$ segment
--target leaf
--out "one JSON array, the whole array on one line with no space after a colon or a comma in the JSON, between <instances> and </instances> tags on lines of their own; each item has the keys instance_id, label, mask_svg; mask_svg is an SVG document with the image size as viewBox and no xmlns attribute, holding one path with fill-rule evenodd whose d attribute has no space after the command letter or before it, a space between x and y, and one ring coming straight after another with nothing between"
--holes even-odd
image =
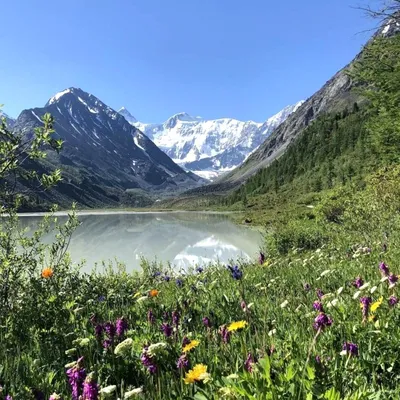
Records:
<instances>
[{"instance_id":1,"label":"leaf","mask_svg":"<svg viewBox=\"0 0 400 400\"><path fill-rule=\"evenodd\" d=\"M307 366L307 373L308 377L310 380L314 380L315 378L315 369L312 367L308 365Z\"/></svg>"}]
</instances>

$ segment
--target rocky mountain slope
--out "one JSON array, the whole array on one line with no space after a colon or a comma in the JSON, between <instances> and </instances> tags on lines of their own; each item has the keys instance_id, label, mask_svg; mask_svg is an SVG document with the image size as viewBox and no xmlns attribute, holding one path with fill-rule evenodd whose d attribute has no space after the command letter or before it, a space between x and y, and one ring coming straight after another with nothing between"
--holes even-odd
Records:
<instances>
[{"instance_id":1,"label":"rocky mountain slope","mask_svg":"<svg viewBox=\"0 0 400 400\"><path fill-rule=\"evenodd\" d=\"M0 118L5 118L7 126L10 128L12 128L15 124L15 122L16 120L10 117L4 112L0 110Z\"/></svg>"},{"instance_id":2,"label":"rocky mountain slope","mask_svg":"<svg viewBox=\"0 0 400 400\"><path fill-rule=\"evenodd\" d=\"M263 124L250 121L245 122L227 118L212 120L206 120L199 117L193 117L186 113L180 113L173 116L162 124L146 124L139 122L123 107L119 111L131 124L141 130L150 138L167 154L177 163L201 176L208 178L213 178L240 165L246 158L253 151L264 141L273 130L301 105L300 102L292 106L287 107L269 119Z\"/></svg>"},{"instance_id":3,"label":"rocky mountain slope","mask_svg":"<svg viewBox=\"0 0 400 400\"><path fill-rule=\"evenodd\" d=\"M45 113L50 113L55 119L54 131L65 141L61 155L51 152L46 161L51 166L61 166L64 181L55 188L57 201L75 200L84 205L91 206L95 204L112 204L119 203L127 190L137 189L155 192L175 192L201 184L201 179L193 174L185 172L164 153L146 136L131 124L121 115L94 96L76 88L69 88L53 96L44 107L25 110L19 116L14 127L15 131L28 134L36 127L42 125L41 118Z\"/></svg>"}]
</instances>

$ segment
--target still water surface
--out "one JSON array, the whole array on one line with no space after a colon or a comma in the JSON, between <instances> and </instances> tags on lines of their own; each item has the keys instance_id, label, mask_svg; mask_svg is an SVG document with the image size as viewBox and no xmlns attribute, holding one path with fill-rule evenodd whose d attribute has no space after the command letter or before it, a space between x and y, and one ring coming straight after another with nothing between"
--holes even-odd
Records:
<instances>
[{"instance_id":1,"label":"still water surface","mask_svg":"<svg viewBox=\"0 0 400 400\"><path fill-rule=\"evenodd\" d=\"M262 236L259 232L248 228L235 225L227 215L214 213L194 212L131 213L110 213L81 214L78 219L82 222L73 235L69 249L73 262L79 263L83 258L86 262L83 270L88 271L92 269L96 263L116 259L126 264L128 270L139 270L142 256L150 261L169 262L179 269L197 265L203 265L216 261L226 263L233 260L255 258L260 247L263 243ZM36 214L22 216L21 223L32 232L41 217ZM51 235L45 238L45 242L51 242ZM59 216L60 222L67 217Z\"/></svg>"}]
</instances>

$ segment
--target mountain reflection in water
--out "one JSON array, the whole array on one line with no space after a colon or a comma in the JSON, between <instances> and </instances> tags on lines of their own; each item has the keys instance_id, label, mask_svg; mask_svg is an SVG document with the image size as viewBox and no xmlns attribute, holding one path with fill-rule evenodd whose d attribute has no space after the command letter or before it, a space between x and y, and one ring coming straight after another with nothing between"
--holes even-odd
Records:
<instances>
[{"instance_id":1,"label":"mountain reflection in water","mask_svg":"<svg viewBox=\"0 0 400 400\"><path fill-rule=\"evenodd\" d=\"M140 269L141 256L151 261L170 262L178 268L185 268L199 264L203 265L215 261L225 263L232 260L255 258L262 243L262 236L259 232L243 227L237 226L224 214L193 212L164 212L162 213L123 213L83 214L78 217L82 223L74 233L70 244L69 251L74 262L79 262L83 259L87 261L83 269L87 271L91 270L97 262L117 259L126 264L128 270L136 270ZM32 232L41 217L35 215L21 217L21 224ZM48 235L44 240L48 242L52 241L52 236ZM67 217L58 217L60 223Z\"/></svg>"}]
</instances>

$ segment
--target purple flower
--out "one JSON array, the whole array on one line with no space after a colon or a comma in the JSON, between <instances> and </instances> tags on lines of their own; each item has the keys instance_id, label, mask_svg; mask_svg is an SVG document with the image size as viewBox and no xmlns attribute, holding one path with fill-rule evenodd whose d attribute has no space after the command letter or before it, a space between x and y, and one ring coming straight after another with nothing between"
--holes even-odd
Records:
<instances>
[{"instance_id":1,"label":"purple flower","mask_svg":"<svg viewBox=\"0 0 400 400\"><path fill-rule=\"evenodd\" d=\"M98 298L98 302L104 302L106 299L107 298L103 295L100 295Z\"/></svg>"},{"instance_id":2,"label":"purple flower","mask_svg":"<svg viewBox=\"0 0 400 400\"><path fill-rule=\"evenodd\" d=\"M349 342L345 342L343 345L342 349L346 351L352 356L358 356L358 347L356 344Z\"/></svg>"},{"instance_id":3,"label":"purple flower","mask_svg":"<svg viewBox=\"0 0 400 400\"><path fill-rule=\"evenodd\" d=\"M187 358L186 354L182 354L177 361L177 363L176 364L178 369L187 369L189 366L189 360Z\"/></svg>"},{"instance_id":4,"label":"purple flower","mask_svg":"<svg viewBox=\"0 0 400 400\"><path fill-rule=\"evenodd\" d=\"M103 326L101 324L97 324L94 329L95 331L95 336L99 339L101 336L103 332Z\"/></svg>"},{"instance_id":5,"label":"purple flower","mask_svg":"<svg viewBox=\"0 0 400 400\"><path fill-rule=\"evenodd\" d=\"M33 388L31 391L33 396L35 400L45 400L45 396L43 392L40 390L36 388Z\"/></svg>"},{"instance_id":6,"label":"purple flower","mask_svg":"<svg viewBox=\"0 0 400 400\"><path fill-rule=\"evenodd\" d=\"M175 326L178 326L180 321L180 315L179 311L173 311L172 314L172 321Z\"/></svg>"},{"instance_id":7,"label":"purple flower","mask_svg":"<svg viewBox=\"0 0 400 400\"><path fill-rule=\"evenodd\" d=\"M362 303L362 313L364 321L368 316L369 312L369 310L370 306L372 302L372 299L369 297L362 297L360 300L361 305Z\"/></svg>"},{"instance_id":8,"label":"purple flower","mask_svg":"<svg viewBox=\"0 0 400 400\"><path fill-rule=\"evenodd\" d=\"M197 267L196 270L196 272L200 273L199 274L203 272L205 270L201 267Z\"/></svg>"},{"instance_id":9,"label":"purple flower","mask_svg":"<svg viewBox=\"0 0 400 400\"><path fill-rule=\"evenodd\" d=\"M230 339L230 332L228 330L226 325L222 325L219 330L219 332L224 343L228 343Z\"/></svg>"},{"instance_id":10,"label":"purple flower","mask_svg":"<svg viewBox=\"0 0 400 400\"><path fill-rule=\"evenodd\" d=\"M82 400L98 400L99 390L99 385L97 384L93 374L89 374L87 378L85 379L83 387L83 393Z\"/></svg>"},{"instance_id":11,"label":"purple flower","mask_svg":"<svg viewBox=\"0 0 400 400\"><path fill-rule=\"evenodd\" d=\"M116 329L115 325L111 322L107 322L104 326L104 330L107 336L111 339L113 339L115 335L116 331Z\"/></svg>"},{"instance_id":12,"label":"purple flower","mask_svg":"<svg viewBox=\"0 0 400 400\"><path fill-rule=\"evenodd\" d=\"M389 275L389 269L385 263L384 262L380 262L382 263L379 265L380 272L381 270L382 275L387 276Z\"/></svg>"},{"instance_id":13,"label":"purple flower","mask_svg":"<svg viewBox=\"0 0 400 400\"><path fill-rule=\"evenodd\" d=\"M307 292L311 290L311 285L309 283L305 283L303 286L304 290L307 291Z\"/></svg>"},{"instance_id":14,"label":"purple flower","mask_svg":"<svg viewBox=\"0 0 400 400\"><path fill-rule=\"evenodd\" d=\"M9 395L8 394L5 398L5 400L13 400L13 398Z\"/></svg>"},{"instance_id":15,"label":"purple flower","mask_svg":"<svg viewBox=\"0 0 400 400\"><path fill-rule=\"evenodd\" d=\"M235 267L228 266L229 271L230 270L232 278L236 280L240 280L241 279L243 274L241 270L240 270L238 266L233 266Z\"/></svg>"},{"instance_id":16,"label":"purple flower","mask_svg":"<svg viewBox=\"0 0 400 400\"><path fill-rule=\"evenodd\" d=\"M315 361L318 363L316 364L321 364L321 358L318 354L315 358Z\"/></svg>"},{"instance_id":17,"label":"purple flower","mask_svg":"<svg viewBox=\"0 0 400 400\"><path fill-rule=\"evenodd\" d=\"M393 295L389 298L389 300L388 301L390 306L394 307L395 306L397 305L399 301L397 297Z\"/></svg>"},{"instance_id":18,"label":"purple flower","mask_svg":"<svg viewBox=\"0 0 400 400\"><path fill-rule=\"evenodd\" d=\"M207 317L203 317L202 320L203 324L206 328L210 328L211 327L211 323L209 318Z\"/></svg>"},{"instance_id":19,"label":"purple flower","mask_svg":"<svg viewBox=\"0 0 400 400\"><path fill-rule=\"evenodd\" d=\"M313 307L316 311L323 312L323 305L320 301L316 301L313 303Z\"/></svg>"},{"instance_id":20,"label":"purple flower","mask_svg":"<svg viewBox=\"0 0 400 400\"><path fill-rule=\"evenodd\" d=\"M147 352L148 348L149 347L145 346L142 353L141 357L141 361L144 367L145 366L151 374L155 374L157 371L157 367L153 360L149 355Z\"/></svg>"},{"instance_id":21,"label":"purple flower","mask_svg":"<svg viewBox=\"0 0 400 400\"><path fill-rule=\"evenodd\" d=\"M316 293L318 298L321 299L322 299L323 295L324 297L324 293L321 289L317 289Z\"/></svg>"},{"instance_id":22,"label":"purple flower","mask_svg":"<svg viewBox=\"0 0 400 400\"><path fill-rule=\"evenodd\" d=\"M327 327L332 325L333 322L331 318L328 317L325 313L321 312L320 313L315 319L313 325L315 330L321 330Z\"/></svg>"},{"instance_id":23,"label":"purple flower","mask_svg":"<svg viewBox=\"0 0 400 400\"><path fill-rule=\"evenodd\" d=\"M157 271L153 273L152 276L154 278L155 278L161 275L161 272L159 271Z\"/></svg>"},{"instance_id":24,"label":"purple flower","mask_svg":"<svg viewBox=\"0 0 400 400\"><path fill-rule=\"evenodd\" d=\"M260 265L264 264L265 260L265 255L261 252L260 251L259 258L259 263Z\"/></svg>"},{"instance_id":25,"label":"purple flower","mask_svg":"<svg viewBox=\"0 0 400 400\"><path fill-rule=\"evenodd\" d=\"M107 349L112 346L113 341L110 339L105 339L103 342L103 348L106 349Z\"/></svg>"},{"instance_id":26,"label":"purple flower","mask_svg":"<svg viewBox=\"0 0 400 400\"><path fill-rule=\"evenodd\" d=\"M191 342L191 340L185 336L183 339L182 343L182 347L184 347Z\"/></svg>"},{"instance_id":27,"label":"purple flower","mask_svg":"<svg viewBox=\"0 0 400 400\"><path fill-rule=\"evenodd\" d=\"M155 323L155 319L154 315L151 308L150 310L149 308L147 315L147 320L149 324L153 324Z\"/></svg>"},{"instance_id":28,"label":"purple flower","mask_svg":"<svg viewBox=\"0 0 400 400\"><path fill-rule=\"evenodd\" d=\"M246 372L247 371L251 373L253 369L254 359L250 352L248 355L244 365L245 365Z\"/></svg>"},{"instance_id":29,"label":"purple flower","mask_svg":"<svg viewBox=\"0 0 400 400\"><path fill-rule=\"evenodd\" d=\"M357 277L353 282L352 285L357 288L360 288L364 283L361 277Z\"/></svg>"},{"instance_id":30,"label":"purple flower","mask_svg":"<svg viewBox=\"0 0 400 400\"><path fill-rule=\"evenodd\" d=\"M165 274L164 279L167 283L168 282L170 281L170 276L166 275Z\"/></svg>"},{"instance_id":31,"label":"purple flower","mask_svg":"<svg viewBox=\"0 0 400 400\"><path fill-rule=\"evenodd\" d=\"M394 274L390 274L388 278L388 280L390 283L390 284L394 285L393 284L397 283L398 279L398 276Z\"/></svg>"},{"instance_id":32,"label":"purple flower","mask_svg":"<svg viewBox=\"0 0 400 400\"><path fill-rule=\"evenodd\" d=\"M180 279L176 279L176 283L178 287L182 287L183 285L183 281Z\"/></svg>"},{"instance_id":33,"label":"purple flower","mask_svg":"<svg viewBox=\"0 0 400 400\"><path fill-rule=\"evenodd\" d=\"M81 367L81 365L83 361L83 357L80 357L74 366L66 371L71 388L72 392L72 399L74 400L78 400L81 390L82 385L86 376L85 369Z\"/></svg>"},{"instance_id":34,"label":"purple flower","mask_svg":"<svg viewBox=\"0 0 400 400\"><path fill-rule=\"evenodd\" d=\"M168 323L162 323L161 328L161 329L166 337L170 337L172 335L173 329Z\"/></svg>"},{"instance_id":35,"label":"purple flower","mask_svg":"<svg viewBox=\"0 0 400 400\"><path fill-rule=\"evenodd\" d=\"M120 337L124 335L128 328L128 325L126 320L123 316L122 318L117 319L116 324L116 332L117 336L121 336Z\"/></svg>"}]
</instances>

